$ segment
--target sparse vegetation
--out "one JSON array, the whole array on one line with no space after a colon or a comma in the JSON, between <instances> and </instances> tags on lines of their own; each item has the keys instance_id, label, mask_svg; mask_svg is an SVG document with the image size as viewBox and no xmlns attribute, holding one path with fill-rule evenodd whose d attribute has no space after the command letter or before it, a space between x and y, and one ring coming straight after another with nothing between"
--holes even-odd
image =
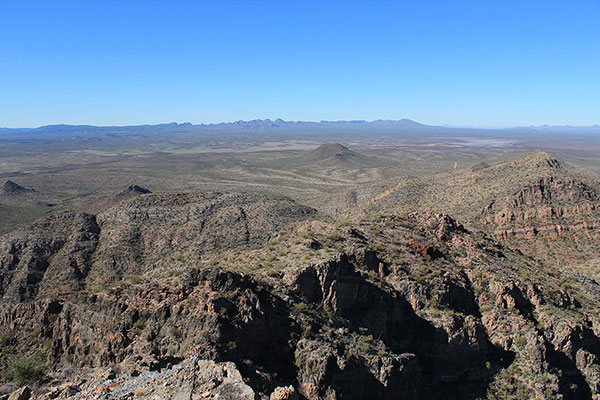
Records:
<instances>
[{"instance_id":1,"label":"sparse vegetation","mask_svg":"<svg viewBox=\"0 0 600 400\"><path fill-rule=\"evenodd\" d=\"M19 386L36 382L43 378L47 370L46 361L42 354L38 352L34 354L24 354L18 355L11 360L9 360L6 367L2 372L1 376L6 380L14 383Z\"/></svg>"}]
</instances>

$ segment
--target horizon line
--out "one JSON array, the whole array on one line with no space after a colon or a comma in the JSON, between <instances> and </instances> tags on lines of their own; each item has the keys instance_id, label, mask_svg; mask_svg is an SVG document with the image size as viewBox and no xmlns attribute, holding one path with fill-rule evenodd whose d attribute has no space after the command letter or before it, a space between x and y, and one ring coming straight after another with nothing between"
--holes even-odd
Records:
<instances>
[{"instance_id":1,"label":"horizon line","mask_svg":"<svg viewBox=\"0 0 600 400\"><path fill-rule=\"evenodd\" d=\"M159 123L134 123L121 125L109 124L105 125L60 123L41 125L34 127L0 127L3 130L34 130L53 127L79 127L102 128L152 127L153 126L163 126L168 125L206 127L221 125L241 123L264 122L295 123L310 123L315 124L338 123L349 123L404 122L411 123L425 127L432 127L454 129L480 129L499 130L506 129L547 128L600 128L600 124L586 125L555 125L545 124L537 125L495 126L457 125L444 123L439 125L431 125L413 120L408 118L392 119L378 119L370 120L358 119L322 120L318 121L312 120L285 120L281 118L271 119L272 118L258 119L224 121L216 122L205 122L197 123L172 121Z\"/></svg>"}]
</instances>

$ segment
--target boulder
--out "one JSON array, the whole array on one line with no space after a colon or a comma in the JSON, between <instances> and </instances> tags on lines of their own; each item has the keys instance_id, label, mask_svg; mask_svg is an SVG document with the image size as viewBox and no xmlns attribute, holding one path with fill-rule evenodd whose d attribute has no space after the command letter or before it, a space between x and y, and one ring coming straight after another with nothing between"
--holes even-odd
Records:
<instances>
[{"instance_id":1,"label":"boulder","mask_svg":"<svg viewBox=\"0 0 600 400\"><path fill-rule=\"evenodd\" d=\"M29 400L31 396L31 391L28 386L24 386L17 390L12 393L8 398L8 400Z\"/></svg>"}]
</instances>

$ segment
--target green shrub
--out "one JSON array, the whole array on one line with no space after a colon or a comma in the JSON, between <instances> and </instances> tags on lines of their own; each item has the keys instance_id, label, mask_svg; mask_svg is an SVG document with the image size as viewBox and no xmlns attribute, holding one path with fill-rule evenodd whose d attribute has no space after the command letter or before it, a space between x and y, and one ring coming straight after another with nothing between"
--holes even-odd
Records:
<instances>
[{"instance_id":1,"label":"green shrub","mask_svg":"<svg viewBox=\"0 0 600 400\"><path fill-rule=\"evenodd\" d=\"M169 331L170 335L176 338L182 337L181 336L181 330L179 327L175 326L171 326L169 329Z\"/></svg>"},{"instance_id":2,"label":"green shrub","mask_svg":"<svg viewBox=\"0 0 600 400\"><path fill-rule=\"evenodd\" d=\"M38 381L45 376L46 366L43 356L39 353L35 353L34 355L22 355L15 359L8 362L5 370L3 376L14 383L19 386L26 384L30 384Z\"/></svg>"},{"instance_id":3,"label":"green shrub","mask_svg":"<svg viewBox=\"0 0 600 400\"><path fill-rule=\"evenodd\" d=\"M136 329L141 330L145 327L146 323L145 319L142 317L136 320L137 321L133 324L133 328Z\"/></svg>"},{"instance_id":4,"label":"green shrub","mask_svg":"<svg viewBox=\"0 0 600 400\"><path fill-rule=\"evenodd\" d=\"M518 349L522 349L526 346L527 342L526 336L520 335L515 339L515 345L516 345Z\"/></svg>"},{"instance_id":5,"label":"green shrub","mask_svg":"<svg viewBox=\"0 0 600 400\"><path fill-rule=\"evenodd\" d=\"M48 322L51 324L55 322L58 318L59 314L57 313L52 313L48 314Z\"/></svg>"},{"instance_id":6,"label":"green shrub","mask_svg":"<svg viewBox=\"0 0 600 400\"><path fill-rule=\"evenodd\" d=\"M0 334L0 351L6 346L7 346L14 340L14 336L11 333L7 332L6 333Z\"/></svg>"},{"instance_id":7,"label":"green shrub","mask_svg":"<svg viewBox=\"0 0 600 400\"><path fill-rule=\"evenodd\" d=\"M370 346L369 338L362 336L358 338L358 346L362 353L369 353L371 349L371 344Z\"/></svg>"},{"instance_id":8,"label":"green shrub","mask_svg":"<svg viewBox=\"0 0 600 400\"><path fill-rule=\"evenodd\" d=\"M229 351L233 351L237 349L237 343L234 341L229 341L228 343L227 341L226 347Z\"/></svg>"},{"instance_id":9,"label":"green shrub","mask_svg":"<svg viewBox=\"0 0 600 400\"><path fill-rule=\"evenodd\" d=\"M297 303L294 305L294 309L298 312L302 312L307 310L308 306L303 302L299 302L301 303Z\"/></svg>"},{"instance_id":10,"label":"green shrub","mask_svg":"<svg viewBox=\"0 0 600 400\"><path fill-rule=\"evenodd\" d=\"M333 231L327 236L327 240L331 242L337 242L342 241L344 240L344 236L339 232L337 231Z\"/></svg>"},{"instance_id":11,"label":"green shrub","mask_svg":"<svg viewBox=\"0 0 600 400\"><path fill-rule=\"evenodd\" d=\"M335 316L335 310L331 307L326 304L323 306L323 310L327 316L331 319L333 319Z\"/></svg>"},{"instance_id":12,"label":"green shrub","mask_svg":"<svg viewBox=\"0 0 600 400\"><path fill-rule=\"evenodd\" d=\"M309 337L312 330L312 326L308 324L302 324L302 332L301 334L302 338L306 338Z\"/></svg>"}]
</instances>

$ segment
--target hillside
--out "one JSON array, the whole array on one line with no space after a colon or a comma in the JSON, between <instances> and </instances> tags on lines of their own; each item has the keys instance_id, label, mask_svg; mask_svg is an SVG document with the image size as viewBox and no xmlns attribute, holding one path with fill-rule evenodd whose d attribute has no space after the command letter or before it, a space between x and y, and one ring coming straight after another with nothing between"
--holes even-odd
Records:
<instances>
[{"instance_id":1,"label":"hillside","mask_svg":"<svg viewBox=\"0 0 600 400\"><path fill-rule=\"evenodd\" d=\"M366 213L390 210L406 213L416 210L439 212L446 212L464 221L474 228L483 230L509 245L550 263L566 265L583 262L600 252L600 183L594 179L563 168L558 160L541 151L534 151L517 160L484 167L479 165L471 170L433 175L420 179L403 180L394 187L372 198L365 206Z\"/></svg>"},{"instance_id":2,"label":"hillside","mask_svg":"<svg viewBox=\"0 0 600 400\"><path fill-rule=\"evenodd\" d=\"M132 197L143 195L151 194L152 192L148 189L138 185L134 184L128 186L118 193L113 196L104 199L97 202L90 207L90 211L99 212L109 207L114 205L119 202Z\"/></svg>"},{"instance_id":3,"label":"hillside","mask_svg":"<svg viewBox=\"0 0 600 400\"><path fill-rule=\"evenodd\" d=\"M0 298L17 302L56 296L67 296L82 289L133 279L160 266L177 264L184 260L191 263L207 251L263 242L288 223L311 215L315 210L300 206L289 199L248 194L205 193L201 194L167 194L142 196L130 198L97 215L62 212L38 221L29 227L0 237Z\"/></svg>"},{"instance_id":4,"label":"hillside","mask_svg":"<svg viewBox=\"0 0 600 400\"><path fill-rule=\"evenodd\" d=\"M336 223L286 199L255 195L207 193L138 196L121 202L99 215L62 213L0 238L2 380L20 379L14 372L34 361L34 397L47 392L47 398L163 398L204 396L246 399L299 395L308 400L384 398L463 399L515 397L524 398L589 398L600 393L599 286L596 281L533 260L480 233L469 231L448 215L425 213L364 215L360 221ZM20 355L10 362L6 354Z\"/></svg>"}]
</instances>

